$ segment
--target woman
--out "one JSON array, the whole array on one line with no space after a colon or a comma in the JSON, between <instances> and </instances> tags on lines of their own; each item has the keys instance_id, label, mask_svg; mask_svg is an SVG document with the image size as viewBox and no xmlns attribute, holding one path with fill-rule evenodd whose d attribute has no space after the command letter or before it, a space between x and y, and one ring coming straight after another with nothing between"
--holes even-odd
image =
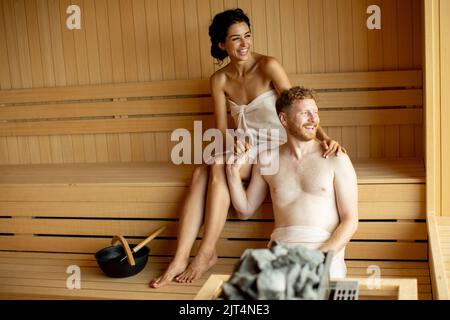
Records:
<instances>
[{"instance_id":1,"label":"woman","mask_svg":"<svg viewBox=\"0 0 450 320\"><path fill-rule=\"evenodd\" d=\"M281 134L275 145L282 143L286 140L285 132L278 119L275 108L276 96L282 91L292 87L287 75L277 59L252 52L252 38L249 19L240 8L216 14L209 28L209 34L212 42L211 55L222 63L227 56L230 60L228 64L213 74L210 79L211 92L214 104L216 127L225 135L227 127L227 106L229 106L237 127L245 130L252 129L279 129ZM230 203L224 164L217 163L208 167L202 166L195 169L190 189L181 213L177 249L174 258L163 275L150 281L150 286L156 288L166 285L175 278L177 282L191 282L201 277L205 271L215 264L217 258L215 247L224 226ZM338 143L332 140L320 129L317 136L323 141L325 158L334 153L345 152ZM189 265L189 255L205 216L203 238L197 255ZM251 172L251 163L241 167L241 177L249 179ZM262 140L261 134L257 134L251 149Z\"/></svg>"}]
</instances>

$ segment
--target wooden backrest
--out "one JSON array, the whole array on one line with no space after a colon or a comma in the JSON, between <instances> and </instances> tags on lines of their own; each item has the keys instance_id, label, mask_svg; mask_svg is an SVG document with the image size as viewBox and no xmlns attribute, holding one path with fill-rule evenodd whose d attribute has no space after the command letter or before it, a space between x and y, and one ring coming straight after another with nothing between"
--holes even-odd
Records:
<instances>
[{"instance_id":1,"label":"wooden backrest","mask_svg":"<svg viewBox=\"0 0 450 320\"><path fill-rule=\"evenodd\" d=\"M0 91L0 164L125 162L136 161L170 161L170 151L175 142L170 141L170 133L177 128L193 129L194 120L203 121L203 130L214 126L213 108L207 80L166 81L73 87L9 90ZM302 85L318 90L321 123L328 134L346 146L352 158L384 158L423 157L422 136L422 72L418 70L406 71L295 75L290 76L293 85Z\"/></svg>"}]
</instances>

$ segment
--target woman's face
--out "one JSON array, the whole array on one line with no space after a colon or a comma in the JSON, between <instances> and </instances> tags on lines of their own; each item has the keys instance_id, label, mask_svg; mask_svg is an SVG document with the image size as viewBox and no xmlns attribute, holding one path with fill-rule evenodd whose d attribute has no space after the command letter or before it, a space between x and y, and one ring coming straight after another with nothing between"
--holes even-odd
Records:
<instances>
[{"instance_id":1,"label":"woman's face","mask_svg":"<svg viewBox=\"0 0 450 320\"><path fill-rule=\"evenodd\" d=\"M219 44L219 47L227 52L230 59L243 61L247 60L250 56L250 52L252 44L252 36L250 30L248 26L245 22L240 22L234 24L229 27L227 36L224 42Z\"/></svg>"}]
</instances>

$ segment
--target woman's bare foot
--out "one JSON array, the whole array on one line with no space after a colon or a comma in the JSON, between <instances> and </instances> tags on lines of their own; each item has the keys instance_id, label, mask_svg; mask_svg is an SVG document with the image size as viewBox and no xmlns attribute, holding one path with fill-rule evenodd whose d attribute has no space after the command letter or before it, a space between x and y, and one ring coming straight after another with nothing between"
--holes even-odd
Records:
<instances>
[{"instance_id":1,"label":"woman's bare foot","mask_svg":"<svg viewBox=\"0 0 450 320\"><path fill-rule=\"evenodd\" d=\"M173 260L169 265L164 273L160 276L151 280L149 284L150 287L155 288L159 288L168 284L177 276L181 274L184 270L185 271L188 264L188 260L180 262Z\"/></svg>"},{"instance_id":2,"label":"woman's bare foot","mask_svg":"<svg viewBox=\"0 0 450 320\"><path fill-rule=\"evenodd\" d=\"M186 270L176 277L176 281L182 283L190 283L202 277L203 274L211 267L215 264L217 260L217 256L215 252L209 253L211 254L205 253L201 253L199 252L192 262L189 265Z\"/></svg>"}]
</instances>

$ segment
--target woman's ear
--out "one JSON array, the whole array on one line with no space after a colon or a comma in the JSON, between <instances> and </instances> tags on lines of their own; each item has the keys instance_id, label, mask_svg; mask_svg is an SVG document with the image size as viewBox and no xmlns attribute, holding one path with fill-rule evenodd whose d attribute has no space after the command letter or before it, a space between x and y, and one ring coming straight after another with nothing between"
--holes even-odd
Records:
<instances>
[{"instance_id":1,"label":"woman's ear","mask_svg":"<svg viewBox=\"0 0 450 320\"><path fill-rule=\"evenodd\" d=\"M225 44L221 42L219 42L218 47L223 51L225 51Z\"/></svg>"}]
</instances>

